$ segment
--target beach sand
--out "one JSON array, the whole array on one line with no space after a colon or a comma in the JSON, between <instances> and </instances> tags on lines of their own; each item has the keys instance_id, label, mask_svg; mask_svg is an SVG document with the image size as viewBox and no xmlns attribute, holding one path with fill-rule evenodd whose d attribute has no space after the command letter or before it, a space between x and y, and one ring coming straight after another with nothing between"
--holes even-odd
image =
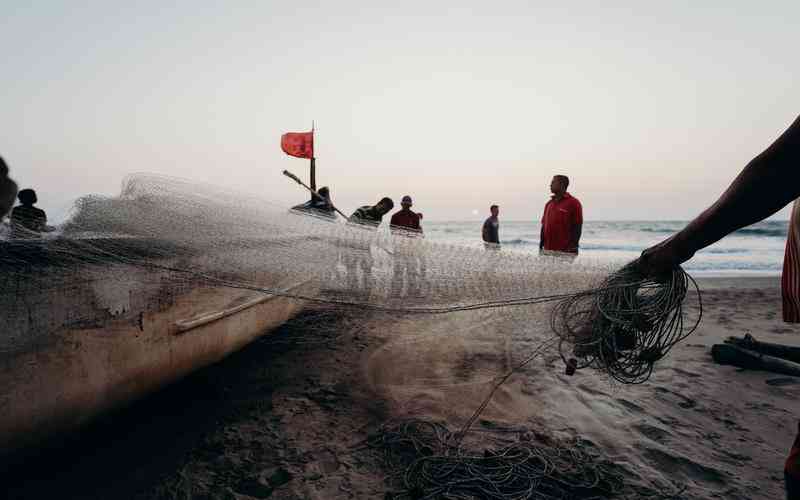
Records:
<instances>
[{"instance_id":1,"label":"beach sand","mask_svg":"<svg viewBox=\"0 0 800 500\"><path fill-rule=\"evenodd\" d=\"M241 352L132 407L107 416L88 429L10 466L5 486L8 498L195 498L218 499L381 498L395 487L379 453L362 445L387 419L417 416L444 419L456 427L463 423L491 386L491 378L519 361L534 344L490 330L496 316L469 316L470 327L452 329L441 336L420 333L441 327L442 316L409 324L365 321L335 312L311 313L300 317ZM625 387L592 370L580 370L574 377L566 377L560 360L551 356L536 360L502 386L476 425L484 429L513 428L561 438L583 437L602 454L628 470L630 483L680 494L675 498L782 499L782 465L795 434L800 413L800 379L713 364L709 348L730 335L751 334L760 340L800 346L800 326L782 324L778 278L709 278L700 281L705 312L699 329L659 362L649 382ZM308 328L309 320L326 328Z\"/></svg>"}]
</instances>

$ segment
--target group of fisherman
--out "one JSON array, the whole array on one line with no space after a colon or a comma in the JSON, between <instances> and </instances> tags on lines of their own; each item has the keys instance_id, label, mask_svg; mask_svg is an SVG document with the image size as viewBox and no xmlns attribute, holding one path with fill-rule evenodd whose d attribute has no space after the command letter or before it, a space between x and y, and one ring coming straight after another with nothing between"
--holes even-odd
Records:
<instances>
[{"instance_id":1,"label":"group of fisherman","mask_svg":"<svg viewBox=\"0 0 800 500\"><path fill-rule=\"evenodd\" d=\"M546 203L541 220L540 243L539 247L542 253L551 253L573 257L577 256L582 229L583 219L582 206L579 200L568 192L569 178L565 175L555 175L550 183L551 199ZM413 205L412 198L407 195L402 198L401 209L391 216L390 227L393 231L401 231L408 235L415 236L422 234L421 221L424 215L410 210ZM391 198L385 197L374 205L367 205L357 208L347 220L352 223L376 227L382 222L384 216L392 210L394 203ZM330 189L326 186L314 192L310 201L293 208L335 219L337 210L332 203ZM499 206L493 203L490 207L490 215L483 223L481 234L485 247L492 250L500 248L500 239Z\"/></svg>"},{"instance_id":2,"label":"group of fisherman","mask_svg":"<svg viewBox=\"0 0 800 500\"><path fill-rule=\"evenodd\" d=\"M414 203L409 195L404 195L401 201L401 209L392 215L390 225L393 231L404 231L413 236L417 236L423 234L421 223L424 214L410 210ZM382 221L384 216L394 208L394 202L390 197L385 197L373 205L367 205L357 208L348 219L349 222L372 227L377 227ZM325 186L316 191L312 191L312 197L310 201L292 208L298 210L335 219L337 210L333 204L329 187Z\"/></svg>"}]
</instances>

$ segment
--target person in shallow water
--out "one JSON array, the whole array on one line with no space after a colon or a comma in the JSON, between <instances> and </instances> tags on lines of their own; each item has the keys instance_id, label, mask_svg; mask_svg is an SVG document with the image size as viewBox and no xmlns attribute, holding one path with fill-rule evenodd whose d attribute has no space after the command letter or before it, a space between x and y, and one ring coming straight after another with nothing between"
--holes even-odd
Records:
<instances>
[{"instance_id":1,"label":"person in shallow water","mask_svg":"<svg viewBox=\"0 0 800 500\"><path fill-rule=\"evenodd\" d=\"M547 252L557 252L570 254L577 257L582 228L583 219L581 202L566 191L569 185L569 178L564 175L556 175L551 180L550 189L552 193L551 199L546 203L541 221L540 242L540 251Z\"/></svg>"},{"instance_id":2,"label":"person in shallow water","mask_svg":"<svg viewBox=\"0 0 800 500\"><path fill-rule=\"evenodd\" d=\"M800 199L800 115L785 132L765 150L748 163L717 201L693 220L683 229L659 244L645 250L637 263L644 273L657 279L691 258L695 253L739 229L769 217L794 200L782 273L783 319L787 322L800 322ZM788 499L800 499L800 441L796 440L792 447L784 469Z\"/></svg>"},{"instance_id":3,"label":"person in shallow water","mask_svg":"<svg viewBox=\"0 0 800 500\"><path fill-rule=\"evenodd\" d=\"M1 156L0 159L0 220L10 211L14 203L17 193L17 185L9 176L9 168Z\"/></svg>"},{"instance_id":4,"label":"person in shallow water","mask_svg":"<svg viewBox=\"0 0 800 500\"><path fill-rule=\"evenodd\" d=\"M404 231L418 233L422 233L422 229L420 223L421 216L410 209L413 205L412 198L408 195L404 195L401 201L401 209L391 216L390 227L394 230L398 229Z\"/></svg>"},{"instance_id":5,"label":"person in shallow water","mask_svg":"<svg viewBox=\"0 0 800 500\"><path fill-rule=\"evenodd\" d=\"M393 233L404 238L395 238L394 249L392 291L397 295L403 295L403 280L407 280L406 293L410 295L420 295L425 271L424 254L420 248L415 244L414 238L422 236L421 215L412 211L413 201L409 195L404 195L401 202L401 209L392 216L390 226Z\"/></svg>"},{"instance_id":6,"label":"person in shallow water","mask_svg":"<svg viewBox=\"0 0 800 500\"><path fill-rule=\"evenodd\" d=\"M343 263L347 271L347 281L349 289L354 291L361 290L367 295L372 288L373 278L372 273L373 261L370 248L372 244L368 238L353 241L354 248L349 249L354 251L344 251ZM386 214L394 207L394 203L389 197L384 197L375 205L368 205L360 207L353 212L349 219L350 224L371 228L377 228ZM358 278L360 273L363 278Z\"/></svg>"},{"instance_id":7,"label":"person in shallow water","mask_svg":"<svg viewBox=\"0 0 800 500\"><path fill-rule=\"evenodd\" d=\"M38 237L40 233L48 231L46 212L33 206L38 200L35 191L31 189L22 189L17 195L21 205L16 206L12 211L11 216L12 237L19 238L23 238Z\"/></svg>"},{"instance_id":8,"label":"person in shallow water","mask_svg":"<svg viewBox=\"0 0 800 500\"><path fill-rule=\"evenodd\" d=\"M482 228L482 238L487 249L495 249L499 248L500 241L499 238L499 209L498 205L491 205L490 210L490 216L485 221Z\"/></svg>"}]
</instances>

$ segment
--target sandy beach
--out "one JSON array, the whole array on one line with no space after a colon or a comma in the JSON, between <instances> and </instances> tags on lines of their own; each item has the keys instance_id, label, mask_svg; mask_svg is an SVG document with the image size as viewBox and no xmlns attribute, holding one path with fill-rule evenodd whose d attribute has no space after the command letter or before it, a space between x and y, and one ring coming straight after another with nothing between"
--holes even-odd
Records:
<instances>
[{"instance_id":1,"label":"sandy beach","mask_svg":"<svg viewBox=\"0 0 800 500\"><path fill-rule=\"evenodd\" d=\"M402 321L364 321L363 316L311 310L228 359L126 409L107 416L80 433L9 465L4 486L8 498L116 498L147 499L186 498L221 499L389 498L398 486L380 452L363 445L387 420L412 416L444 420L460 426L488 391L492 376L514 365L531 345L510 335L499 336L470 316L471 329L456 329L439 338L421 334L426 322L417 320L414 332ZM511 440L530 434L565 439L582 438L602 455L627 470L630 484L662 491L664 498L781 499L782 467L800 416L800 379L713 364L709 348L730 335L750 334L763 341L800 345L800 327L781 322L778 278L708 278L700 280L704 309L701 327L658 364L650 381L636 386L622 386L591 370L582 370L572 377L565 377L561 361L549 356L533 362L503 385L476 425L485 431L504 429ZM696 299L686 298L692 312Z\"/></svg>"}]
</instances>

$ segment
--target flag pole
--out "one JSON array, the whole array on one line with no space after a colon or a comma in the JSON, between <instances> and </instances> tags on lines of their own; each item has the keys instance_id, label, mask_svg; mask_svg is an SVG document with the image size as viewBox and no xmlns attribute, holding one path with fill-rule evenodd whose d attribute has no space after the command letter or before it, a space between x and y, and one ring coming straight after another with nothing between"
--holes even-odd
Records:
<instances>
[{"instance_id":1,"label":"flag pole","mask_svg":"<svg viewBox=\"0 0 800 500\"><path fill-rule=\"evenodd\" d=\"M316 187L315 164L315 159L313 151L313 146L312 149L312 156L310 160L310 186L313 191L316 191ZM313 144L314 126L314 122L312 119L312 142Z\"/></svg>"}]
</instances>

